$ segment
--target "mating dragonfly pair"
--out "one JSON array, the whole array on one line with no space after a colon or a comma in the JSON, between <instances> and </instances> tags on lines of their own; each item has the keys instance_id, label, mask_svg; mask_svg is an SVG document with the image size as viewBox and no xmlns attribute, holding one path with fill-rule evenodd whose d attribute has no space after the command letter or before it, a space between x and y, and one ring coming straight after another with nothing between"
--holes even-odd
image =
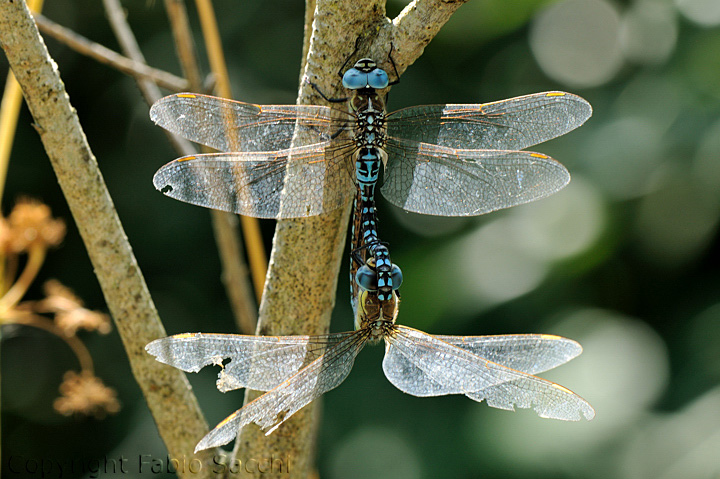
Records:
<instances>
[{"instance_id":1,"label":"mating dragonfly pair","mask_svg":"<svg viewBox=\"0 0 720 479\"><path fill-rule=\"evenodd\" d=\"M195 94L178 94L159 100L151 110L151 118L166 129L226 153L184 157L167 164L156 173L153 183L168 195L193 204L257 217L290 218L323 213L343 206L354 189L356 193L351 241L352 261L351 276L355 331L315 336L266 337L210 334L184 334L153 341L146 349L160 361L190 372L231 359L221 370L217 384L221 392L244 387L268 392L226 418L198 444L196 451L229 443L243 426L255 422L269 434L306 404L337 386L347 377L357 354L369 342L386 341L386 353L382 368L389 380L402 391L417 396L460 394L502 409L534 408L540 416L566 420L592 419L594 411L585 400L563 387L532 375L565 363L582 352L576 342L551 335L514 335L475 337L434 336L396 324L399 301L396 291L402 278L399 268L390 262L387 247L378 238L373 194L381 163L386 166L382 194L391 202L409 211L450 216L475 215L531 201L554 193L570 181L567 169L546 155L518 150L563 134L582 124L591 114L590 105L577 96L559 92L541 93L483 105L442 105L413 107L386 115L380 91L389 85L387 73L365 58L345 73L342 84L352 92L349 112L322 106L261 106Z\"/></svg>"}]
</instances>

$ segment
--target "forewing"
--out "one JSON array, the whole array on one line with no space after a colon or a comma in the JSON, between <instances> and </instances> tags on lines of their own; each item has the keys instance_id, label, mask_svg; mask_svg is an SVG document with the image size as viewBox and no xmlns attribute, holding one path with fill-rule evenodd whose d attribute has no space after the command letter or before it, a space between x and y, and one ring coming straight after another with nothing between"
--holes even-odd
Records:
<instances>
[{"instance_id":1,"label":"forewing","mask_svg":"<svg viewBox=\"0 0 720 479\"><path fill-rule=\"evenodd\" d=\"M447 216L474 216L536 200L550 195L562 189L570 181L570 175L563 165L543 154L524 151L480 150L459 150L422 143L389 141L387 147L392 153L385 172L385 180L381 190L387 200L408 211L425 214Z\"/></svg>"},{"instance_id":2,"label":"forewing","mask_svg":"<svg viewBox=\"0 0 720 479\"><path fill-rule=\"evenodd\" d=\"M261 391L267 391L274 388L353 333L341 333L317 336L254 336L223 334L187 333L151 341L146 347L147 352L155 356L157 361L167 364L187 372L197 372L207 365L224 366L218 376L217 387L222 392L245 387Z\"/></svg>"},{"instance_id":3,"label":"forewing","mask_svg":"<svg viewBox=\"0 0 720 479\"><path fill-rule=\"evenodd\" d=\"M575 341L558 336L541 334L525 334L523 335L468 336L434 336L435 338L472 353L480 357L509 368L531 374L537 374L554 368L569 361L579 355L582 351L582 347Z\"/></svg>"},{"instance_id":4,"label":"forewing","mask_svg":"<svg viewBox=\"0 0 720 479\"><path fill-rule=\"evenodd\" d=\"M291 218L312 216L337 209L345 204L353 191L353 180L347 169L348 160L334 148L332 154L326 152L329 142L313 145L277 151L261 152L207 154L180 158L165 165L156 172L153 181L156 188L172 198L196 205L257 218Z\"/></svg>"},{"instance_id":5,"label":"forewing","mask_svg":"<svg viewBox=\"0 0 720 479\"><path fill-rule=\"evenodd\" d=\"M400 390L416 396L429 396L441 386L440 394L461 393L476 401L486 400L489 406L503 409L532 408L542 417L566 420L579 420L583 416L588 420L594 418L594 410L584 399L564 387L537 377L498 364L422 332L398 325L395 332L386 338L389 343L386 354L390 365L400 363L392 356L403 355L405 363L412 363L416 369L393 369L383 364L386 376Z\"/></svg>"},{"instance_id":6,"label":"forewing","mask_svg":"<svg viewBox=\"0 0 720 479\"><path fill-rule=\"evenodd\" d=\"M318 397L341 384L350 372L356 356L366 342L367 333L361 330L349 334L330 348L321 356L279 385L246 405L222 421L199 442L194 451L202 450L226 444L236 437L239 429L253 422L266 431L266 435L271 433L292 415Z\"/></svg>"},{"instance_id":7,"label":"forewing","mask_svg":"<svg viewBox=\"0 0 720 479\"><path fill-rule=\"evenodd\" d=\"M348 113L322 106L306 105L258 105L198 94L181 93L164 97L153 104L150 111L150 117L158 125L189 140L226 152L245 152L272 151L329 141L339 128L352 128Z\"/></svg>"},{"instance_id":8,"label":"forewing","mask_svg":"<svg viewBox=\"0 0 720 479\"><path fill-rule=\"evenodd\" d=\"M593 114L590 104L579 96L562 92L543 92L485 104L455 104L415 106L388 114L388 136L452 148L513 150L522 149L540 143L564 134L582 125Z\"/></svg>"}]
</instances>

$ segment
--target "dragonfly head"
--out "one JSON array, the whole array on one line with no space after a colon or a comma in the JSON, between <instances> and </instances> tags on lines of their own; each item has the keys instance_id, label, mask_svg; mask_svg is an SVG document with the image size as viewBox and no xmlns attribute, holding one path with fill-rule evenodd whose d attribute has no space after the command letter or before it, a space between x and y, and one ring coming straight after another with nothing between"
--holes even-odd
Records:
<instances>
[{"instance_id":1,"label":"dragonfly head","mask_svg":"<svg viewBox=\"0 0 720 479\"><path fill-rule=\"evenodd\" d=\"M343 76L342 83L345 88L352 90L375 89L382 89L387 87L389 83L389 78L386 72L380 68L378 68L376 63L372 59L364 58L357 61L353 68L349 69Z\"/></svg>"}]
</instances>

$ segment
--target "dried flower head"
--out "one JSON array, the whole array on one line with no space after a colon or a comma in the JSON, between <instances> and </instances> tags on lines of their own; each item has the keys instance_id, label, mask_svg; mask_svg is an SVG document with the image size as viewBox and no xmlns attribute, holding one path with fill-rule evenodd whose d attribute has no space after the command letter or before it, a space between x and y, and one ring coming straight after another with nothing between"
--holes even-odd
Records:
<instances>
[{"instance_id":1,"label":"dried flower head","mask_svg":"<svg viewBox=\"0 0 720 479\"><path fill-rule=\"evenodd\" d=\"M37 312L46 312L55 313L55 322L68 335L74 335L79 328L91 331L95 330L102 334L108 334L111 330L110 320L107 314L89 310L83 307L83 302L69 289L56 280L49 280L44 285L44 290L47 297L43 300L38 302L35 308Z\"/></svg>"},{"instance_id":2,"label":"dried flower head","mask_svg":"<svg viewBox=\"0 0 720 479\"><path fill-rule=\"evenodd\" d=\"M74 335L78 329L84 329L88 331L92 331L96 330L101 334L107 334L112 330L108 316L102 313L82 308L69 311L56 313L55 321L58 326L63 329L66 334L70 335Z\"/></svg>"},{"instance_id":3,"label":"dried flower head","mask_svg":"<svg viewBox=\"0 0 720 479\"><path fill-rule=\"evenodd\" d=\"M26 251L35 245L41 244L47 247L58 245L64 237L66 229L62 220L52 218L50 208L46 205L34 200L24 199L18 202L11 212L7 220L8 231L6 232L4 244L8 252L17 253Z\"/></svg>"},{"instance_id":4,"label":"dried flower head","mask_svg":"<svg viewBox=\"0 0 720 479\"><path fill-rule=\"evenodd\" d=\"M68 371L64 376L63 381L59 388L61 396L54 401L54 409L64 415L79 414L101 418L108 414L117 413L120 409L120 405L116 397L116 391L104 385L101 379L95 376L91 372L85 371L79 374L73 371Z\"/></svg>"}]
</instances>

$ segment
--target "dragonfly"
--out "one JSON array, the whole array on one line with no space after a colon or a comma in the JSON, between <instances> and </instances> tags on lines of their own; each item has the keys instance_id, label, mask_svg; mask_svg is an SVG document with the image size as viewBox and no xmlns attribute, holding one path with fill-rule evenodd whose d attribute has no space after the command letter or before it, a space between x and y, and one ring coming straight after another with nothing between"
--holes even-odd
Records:
<instances>
[{"instance_id":1,"label":"dragonfly","mask_svg":"<svg viewBox=\"0 0 720 479\"><path fill-rule=\"evenodd\" d=\"M379 301L377 292L359 287L354 301L355 331L308 336L255 336L224 334L187 333L154 340L145 349L159 361L187 372L197 372L208 365L221 366L216 385L222 393L243 387L266 392L223 420L197 444L195 451L226 445L235 438L241 428L255 423L269 435L299 410L323 394L339 386L349 375L356 357L365 345L385 341L385 352L382 367L387 379L402 392L421 397L460 394L499 409L533 408L540 417L574 421L594 418L595 412L588 402L570 390L534 375L565 363L581 353L582 347L575 341L554 335L538 334L483 336L435 336L396 323L399 309L399 297L394 289L389 300ZM372 256L364 266L375 273Z\"/></svg>"},{"instance_id":2,"label":"dragonfly","mask_svg":"<svg viewBox=\"0 0 720 479\"><path fill-rule=\"evenodd\" d=\"M157 170L153 180L155 187L170 197L199 206L260 218L296 218L322 214L346 205L363 174L373 186L379 159L385 167L381 194L391 203L410 212L446 216L474 216L528 202L556 193L570 181L568 170L549 156L524 149L564 134L582 125L593 113L589 103L577 95L558 91L539 93L483 104L447 104L414 106L386 114L382 92L390 85L387 73L367 58L358 61L343 77L343 85L352 92L347 109L316 105L259 105L186 92L161 98L151 107L150 116L156 124L187 139L222 152L188 156L176 159ZM369 164L374 170L364 171Z\"/></svg>"},{"instance_id":3,"label":"dragonfly","mask_svg":"<svg viewBox=\"0 0 720 479\"><path fill-rule=\"evenodd\" d=\"M385 116L385 108L383 100L378 91L390 86L389 76L370 59L365 58L360 60L342 76L342 85L353 93L350 98L350 108L356 118L354 137L356 149L354 154L357 192L353 207L353 229L351 237L351 256L362 266L367 258L362 252L365 250L374 257L373 271L365 270L360 266L360 274L355 272L358 284L362 284L364 289L377 290L378 300L383 301L389 300L393 290L398 290L401 276L396 277L392 270L394 266L401 275L399 268L393 265L387 248L378 237L378 224L375 205L375 190L379 179L381 162L386 164L387 156L384 148L386 141ZM316 86L315 89L329 102L345 101L346 99L332 100L327 98ZM351 263L351 284L355 265ZM353 290L353 298L358 297ZM376 284L370 285L373 280Z\"/></svg>"}]
</instances>

